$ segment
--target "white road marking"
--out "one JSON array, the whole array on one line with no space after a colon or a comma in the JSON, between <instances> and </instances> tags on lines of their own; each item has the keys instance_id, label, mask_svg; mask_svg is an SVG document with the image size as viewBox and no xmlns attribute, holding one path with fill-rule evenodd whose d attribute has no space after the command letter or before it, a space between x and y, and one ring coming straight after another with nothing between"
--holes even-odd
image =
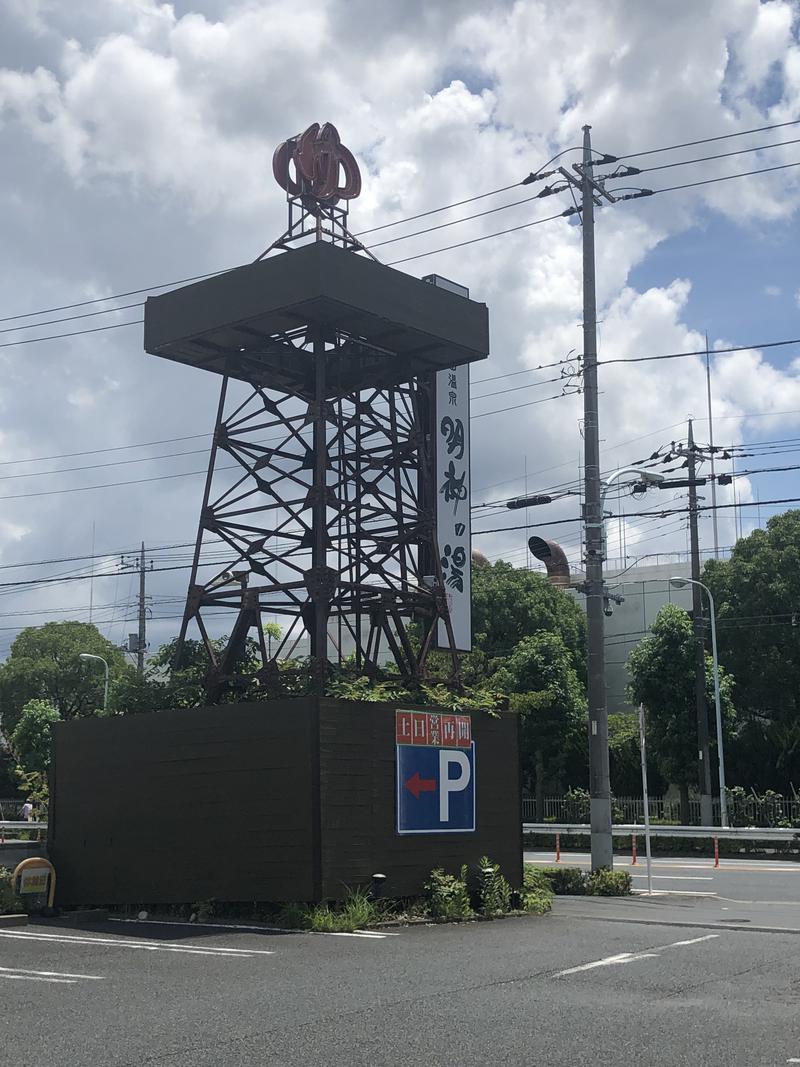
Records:
<instances>
[{"instance_id":1,"label":"white road marking","mask_svg":"<svg viewBox=\"0 0 800 1067\"><path fill-rule=\"evenodd\" d=\"M77 984L76 980L72 979L36 977L37 976L18 974L0 974L0 979L32 981L36 982L54 984Z\"/></svg>"},{"instance_id":2,"label":"white road marking","mask_svg":"<svg viewBox=\"0 0 800 1067\"><path fill-rule=\"evenodd\" d=\"M179 922L167 920L140 920L136 918L112 918L108 921L146 925L158 925L226 930L240 930L258 932L275 932L284 934L299 933L309 933L313 931L283 927L235 924L193 923ZM401 936L398 932L362 930L357 930L352 933L336 934L334 936L364 936L386 938L384 937Z\"/></svg>"},{"instance_id":3,"label":"white road marking","mask_svg":"<svg viewBox=\"0 0 800 1067\"><path fill-rule=\"evenodd\" d=\"M718 938L720 934L710 934L696 938L674 942L657 948L651 951L633 952L624 952L585 964L566 969L556 973L553 977L561 977L602 967L635 962L645 959L659 957L661 952L670 948L687 946Z\"/></svg>"},{"instance_id":4,"label":"white road marking","mask_svg":"<svg viewBox=\"0 0 800 1067\"><path fill-rule=\"evenodd\" d=\"M708 881L713 880L713 876L665 876L653 875L652 880L667 880L671 881L678 880L691 880L689 881L703 880ZM643 874L634 874L630 877L638 879L647 879L647 875Z\"/></svg>"},{"instance_id":5,"label":"white road marking","mask_svg":"<svg viewBox=\"0 0 800 1067\"><path fill-rule=\"evenodd\" d=\"M60 972L40 971L21 968L4 967L0 966L0 972L9 972L19 974L33 975L43 977L53 977L71 979L96 980L105 980L105 976L100 976Z\"/></svg>"},{"instance_id":6,"label":"white road marking","mask_svg":"<svg viewBox=\"0 0 800 1067\"><path fill-rule=\"evenodd\" d=\"M365 931L341 932L326 931L321 932L326 936L351 937L371 939L384 939L387 935L380 933L376 933Z\"/></svg>"},{"instance_id":7,"label":"white road marking","mask_svg":"<svg viewBox=\"0 0 800 1067\"><path fill-rule=\"evenodd\" d=\"M85 936L59 935L48 933L22 933L0 932L0 937L21 940L39 941L52 943L82 945L96 945L104 947L120 947L124 948L232 958L249 958L256 955L270 955L275 954L270 950L207 947L203 948L193 948L176 944L137 940L133 941Z\"/></svg>"},{"instance_id":8,"label":"white road marking","mask_svg":"<svg viewBox=\"0 0 800 1067\"><path fill-rule=\"evenodd\" d=\"M718 938L720 934L710 934L691 939L678 941L663 947L667 948L685 946L703 942Z\"/></svg>"},{"instance_id":9,"label":"white road marking","mask_svg":"<svg viewBox=\"0 0 800 1067\"><path fill-rule=\"evenodd\" d=\"M634 962L641 959L650 958L656 958L659 953L621 953L606 958L563 970L557 973L554 977L560 977L580 972L587 971L601 967Z\"/></svg>"}]
</instances>

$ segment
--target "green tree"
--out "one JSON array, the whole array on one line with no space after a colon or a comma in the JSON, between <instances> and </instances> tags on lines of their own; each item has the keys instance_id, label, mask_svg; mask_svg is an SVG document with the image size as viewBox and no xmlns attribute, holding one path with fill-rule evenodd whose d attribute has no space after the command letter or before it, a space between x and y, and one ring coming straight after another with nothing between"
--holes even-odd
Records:
<instances>
[{"instance_id":1,"label":"green tree","mask_svg":"<svg viewBox=\"0 0 800 1067\"><path fill-rule=\"evenodd\" d=\"M16 727L25 706L30 700L46 700L53 706L64 720L94 714L103 707L103 665L87 663L79 659L81 653L90 653L101 656L108 662L111 681L132 668L125 662L123 655L90 624L74 621L49 622L43 626L26 628L20 632L12 644L9 656L0 667L0 719L4 733L10 735Z\"/></svg>"},{"instance_id":2,"label":"green tree","mask_svg":"<svg viewBox=\"0 0 800 1067\"><path fill-rule=\"evenodd\" d=\"M567 755L577 747L585 750L586 706L585 690L575 667L572 654L559 633L541 631L520 640L504 664L490 679L490 686L510 695L510 707L521 715L521 758L523 775L528 782L534 782L538 817L543 817L544 781L558 782L562 776Z\"/></svg>"},{"instance_id":3,"label":"green tree","mask_svg":"<svg viewBox=\"0 0 800 1067\"><path fill-rule=\"evenodd\" d=\"M465 658L465 675L469 672L486 675L512 653L520 641L539 632L558 634L579 677L585 678L585 617L576 601L568 594L552 585L544 575L515 567L503 561L492 564L481 564L473 568L472 583L472 621L475 651Z\"/></svg>"},{"instance_id":4,"label":"green tree","mask_svg":"<svg viewBox=\"0 0 800 1067\"><path fill-rule=\"evenodd\" d=\"M681 792L681 820L688 822L689 786L697 781L697 721L695 685L694 629L689 615L677 605L667 604L659 612L649 634L630 653L627 666L631 681L627 691L632 703L644 705L646 712L648 750L653 756L660 772L667 781L677 784ZM733 720L732 677L720 670L720 687L724 724L730 729ZM713 667L711 657L706 655L707 708L714 708Z\"/></svg>"},{"instance_id":5,"label":"green tree","mask_svg":"<svg viewBox=\"0 0 800 1067\"><path fill-rule=\"evenodd\" d=\"M56 708L46 700L33 699L26 704L10 737L11 748L20 771L24 774L45 774L50 763L51 749L51 727L62 719Z\"/></svg>"},{"instance_id":6,"label":"green tree","mask_svg":"<svg viewBox=\"0 0 800 1067\"><path fill-rule=\"evenodd\" d=\"M720 661L736 673L736 697L739 730L725 756L729 779L762 790L772 788L782 791L800 780L800 510L792 510L770 518L765 529L759 529L738 541L728 560L713 560L706 564L703 578L715 597Z\"/></svg>"}]
</instances>

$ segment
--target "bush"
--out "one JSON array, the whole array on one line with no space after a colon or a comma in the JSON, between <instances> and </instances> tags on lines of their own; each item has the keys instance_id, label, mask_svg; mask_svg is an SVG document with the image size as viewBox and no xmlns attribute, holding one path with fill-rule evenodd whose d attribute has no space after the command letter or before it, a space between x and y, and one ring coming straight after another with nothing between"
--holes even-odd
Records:
<instances>
[{"instance_id":1,"label":"bush","mask_svg":"<svg viewBox=\"0 0 800 1067\"><path fill-rule=\"evenodd\" d=\"M278 924L293 929L307 929L311 926L310 910L307 904L291 902L284 905L281 909L277 917Z\"/></svg>"},{"instance_id":2,"label":"bush","mask_svg":"<svg viewBox=\"0 0 800 1067\"><path fill-rule=\"evenodd\" d=\"M543 892L529 891L523 891L520 901L521 907L526 913L541 915L551 910L553 896L552 891Z\"/></svg>"},{"instance_id":3,"label":"bush","mask_svg":"<svg viewBox=\"0 0 800 1067\"><path fill-rule=\"evenodd\" d=\"M526 912L533 914L543 914L550 910L552 906L553 891L550 880L544 870L531 864L525 864L523 870L523 887L519 897L519 907Z\"/></svg>"},{"instance_id":4,"label":"bush","mask_svg":"<svg viewBox=\"0 0 800 1067\"><path fill-rule=\"evenodd\" d=\"M510 909L511 890L508 882L500 872L499 866L484 855L472 870L470 876L466 879L473 905L480 914L491 917L507 913ZM462 872L462 879L465 878L466 867Z\"/></svg>"},{"instance_id":5,"label":"bush","mask_svg":"<svg viewBox=\"0 0 800 1067\"><path fill-rule=\"evenodd\" d=\"M626 871L615 871L609 868L601 868L589 874L587 888L588 894L603 896L622 896L629 895L631 891L631 875Z\"/></svg>"},{"instance_id":6,"label":"bush","mask_svg":"<svg viewBox=\"0 0 800 1067\"><path fill-rule=\"evenodd\" d=\"M279 924L294 929L308 929L320 932L350 932L373 924L383 919L383 907L371 898L364 889L356 888L348 891L347 897L341 904L332 906L328 902L312 906L301 903L286 903L278 915Z\"/></svg>"},{"instance_id":7,"label":"bush","mask_svg":"<svg viewBox=\"0 0 800 1067\"><path fill-rule=\"evenodd\" d=\"M553 891L550 879L546 871L542 868L526 862L523 872L523 890L527 892L532 892L543 893L552 895Z\"/></svg>"},{"instance_id":8,"label":"bush","mask_svg":"<svg viewBox=\"0 0 800 1067\"><path fill-rule=\"evenodd\" d=\"M467 888L465 881L445 872L442 868L437 868L432 871L428 881L423 885L428 911L432 918L445 921L455 921L474 917Z\"/></svg>"},{"instance_id":9,"label":"bush","mask_svg":"<svg viewBox=\"0 0 800 1067\"><path fill-rule=\"evenodd\" d=\"M587 876L581 869L573 867L550 867L541 869L548 879L553 893L557 895L585 895L587 891Z\"/></svg>"},{"instance_id":10,"label":"bush","mask_svg":"<svg viewBox=\"0 0 800 1067\"><path fill-rule=\"evenodd\" d=\"M13 890L13 881L11 871L3 867L0 867L0 914L10 914L21 910L20 906Z\"/></svg>"}]
</instances>

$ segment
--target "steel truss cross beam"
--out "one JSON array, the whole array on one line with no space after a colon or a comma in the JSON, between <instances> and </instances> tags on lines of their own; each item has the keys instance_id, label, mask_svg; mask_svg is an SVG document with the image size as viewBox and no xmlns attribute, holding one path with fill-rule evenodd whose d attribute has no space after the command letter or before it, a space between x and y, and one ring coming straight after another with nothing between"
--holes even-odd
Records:
<instances>
[{"instance_id":1,"label":"steel truss cross beam","mask_svg":"<svg viewBox=\"0 0 800 1067\"><path fill-rule=\"evenodd\" d=\"M233 400L231 379L223 380L186 606L176 652L177 663L191 622L196 624L210 659L207 696L215 701L227 687L243 687L254 680L240 671L249 635L256 640L258 662L257 681L266 687L278 683L278 661L290 655L304 635L308 634L316 690L323 691L327 663L351 657L358 673L376 674L384 647L406 681L423 679L440 617L445 621L455 677L459 669L444 591L434 519L435 490L430 431L433 408L432 379L397 383L376 371L373 386L354 388L347 372L356 352L365 365L391 358L339 330L326 332L312 325L269 341L289 347L298 365L308 364L302 385L289 392L249 385L242 400ZM209 635L209 620L229 611L234 620L228 644L220 655ZM264 618L276 616L286 622L283 638L269 648L262 629ZM418 623L419 639L408 636L411 621Z\"/></svg>"}]
</instances>

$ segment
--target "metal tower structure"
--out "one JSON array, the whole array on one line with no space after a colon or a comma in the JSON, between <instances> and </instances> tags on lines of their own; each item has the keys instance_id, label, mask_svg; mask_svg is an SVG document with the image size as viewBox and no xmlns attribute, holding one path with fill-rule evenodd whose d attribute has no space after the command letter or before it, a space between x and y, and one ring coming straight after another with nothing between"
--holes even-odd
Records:
<instances>
[{"instance_id":1,"label":"metal tower structure","mask_svg":"<svg viewBox=\"0 0 800 1067\"><path fill-rule=\"evenodd\" d=\"M250 637L258 651L257 680L266 690L278 685L278 662L308 635L316 692L323 692L327 664L351 656L358 673L374 674L384 653L389 652L404 679L421 679L436 639L451 652L454 677L459 673L434 517L440 476L435 469L435 372L488 355L488 326L485 306L380 265L348 230L346 202L361 190L357 166L331 125L314 126L275 151L273 170L287 193L290 226L253 264L146 301L145 346L148 352L219 374L222 381L186 604L176 650L176 661L193 624L208 652L207 697L213 703L228 688L242 688L254 679L240 667ZM220 654L211 638L212 624L222 613L231 617L230 638ZM262 623L276 616L285 623L282 639L267 645Z\"/></svg>"}]
</instances>

